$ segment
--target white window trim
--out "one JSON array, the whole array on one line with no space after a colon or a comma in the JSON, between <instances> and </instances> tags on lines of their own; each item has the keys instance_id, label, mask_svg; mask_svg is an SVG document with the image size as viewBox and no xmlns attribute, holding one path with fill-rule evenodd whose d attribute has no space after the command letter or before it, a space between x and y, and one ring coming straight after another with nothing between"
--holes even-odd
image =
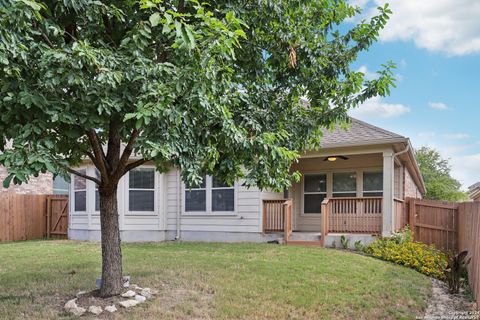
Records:
<instances>
[{"instance_id":1,"label":"white window trim","mask_svg":"<svg viewBox=\"0 0 480 320\"><path fill-rule=\"evenodd\" d=\"M317 173L307 173L303 175L302 180L302 197L301 202L302 200L301 212L302 216L313 217L317 217L321 215L321 212L315 213L305 213L305 195L308 194L324 194L326 199L328 196L328 173L324 172L319 172ZM324 192L306 192L305 189L305 177L308 176L313 176L318 175L325 175L326 181L326 191Z\"/></svg>"},{"instance_id":2,"label":"white window trim","mask_svg":"<svg viewBox=\"0 0 480 320\"><path fill-rule=\"evenodd\" d=\"M144 165L136 168L137 169L153 169L154 173L154 189L137 189L139 188L131 189L129 185L130 179L130 170L125 176L125 206L126 214L136 216L156 216L158 211L158 206L159 184L159 180L157 172L155 169L155 166L149 165ZM130 191L132 190L148 190L154 192L154 211L130 211L129 201Z\"/></svg>"},{"instance_id":3,"label":"white window trim","mask_svg":"<svg viewBox=\"0 0 480 320\"><path fill-rule=\"evenodd\" d=\"M185 193L188 189L183 181L182 184L181 192L182 204L182 215L189 216L236 216L238 211L237 209L238 201L238 196L237 198L238 190L238 186L236 181L232 187L212 187L212 180L213 180L211 175L206 175L206 181L205 188L197 188L192 190L206 190L206 211L186 211L186 200ZM234 189L234 211L212 211L212 190L221 190L223 189L225 190L230 189Z\"/></svg>"},{"instance_id":4,"label":"white window trim","mask_svg":"<svg viewBox=\"0 0 480 320\"><path fill-rule=\"evenodd\" d=\"M72 211L70 211L74 214L87 214L88 210L88 184L89 180L84 178L82 179L85 179L85 189L75 189L75 179L81 178L83 178L71 173L71 180L72 182L70 186L71 186L72 201ZM76 203L75 198L75 193L78 192L85 192L85 210L81 211L76 211L75 208ZM83 167L75 169L80 172L85 171L84 173L87 175L88 171L86 167Z\"/></svg>"}]
</instances>

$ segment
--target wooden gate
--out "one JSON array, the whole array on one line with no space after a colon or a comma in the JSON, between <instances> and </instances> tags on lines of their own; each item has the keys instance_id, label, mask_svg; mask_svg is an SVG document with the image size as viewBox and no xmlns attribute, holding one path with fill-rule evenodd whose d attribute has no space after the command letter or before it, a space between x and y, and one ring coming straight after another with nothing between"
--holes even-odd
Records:
<instances>
[{"instance_id":1,"label":"wooden gate","mask_svg":"<svg viewBox=\"0 0 480 320\"><path fill-rule=\"evenodd\" d=\"M458 250L458 203L429 200L409 199L409 223L414 235L415 240L429 244L433 244L439 249L446 251L454 251Z\"/></svg>"},{"instance_id":2,"label":"wooden gate","mask_svg":"<svg viewBox=\"0 0 480 320\"><path fill-rule=\"evenodd\" d=\"M47 238L52 238L67 237L68 223L68 196L53 195L47 197L47 222L46 226L47 232Z\"/></svg>"}]
</instances>

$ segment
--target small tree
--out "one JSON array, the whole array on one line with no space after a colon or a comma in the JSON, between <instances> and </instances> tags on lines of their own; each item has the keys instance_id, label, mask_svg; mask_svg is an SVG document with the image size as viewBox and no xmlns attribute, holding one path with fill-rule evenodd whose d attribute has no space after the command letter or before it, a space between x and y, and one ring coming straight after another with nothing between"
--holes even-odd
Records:
<instances>
[{"instance_id":1,"label":"small tree","mask_svg":"<svg viewBox=\"0 0 480 320\"><path fill-rule=\"evenodd\" d=\"M416 150L416 156L420 170L424 179L426 187L426 193L425 197L429 199L449 201L459 201L468 199L468 195L464 192L461 191L461 183L451 176L451 168L448 160L443 158L437 150L425 146Z\"/></svg>"},{"instance_id":2,"label":"small tree","mask_svg":"<svg viewBox=\"0 0 480 320\"><path fill-rule=\"evenodd\" d=\"M66 176L70 173L94 181L99 187L102 248L102 296L118 295L122 289L122 267L117 205L117 184L125 173L147 162L152 162L160 172L172 167L180 168L183 181L194 184L205 174L214 174L229 183L243 177L247 186L278 189L288 186L299 175L289 173L290 166L302 150L319 147L321 128L348 121L347 111L370 97L387 94L393 80L389 65L379 72L378 79L365 81L362 73L349 70L359 53L369 48L388 19L388 7L379 8L379 16L360 23L341 33L339 24L360 11L343 1L212 1L208 4L194 0L94 1L90 0L60 1L2 0L0 4L0 146L9 145L0 157L0 163L7 167L9 175L3 184L27 182L29 176L48 171ZM87 157L98 170L99 176L89 176L74 169Z\"/></svg>"}]
</instances>

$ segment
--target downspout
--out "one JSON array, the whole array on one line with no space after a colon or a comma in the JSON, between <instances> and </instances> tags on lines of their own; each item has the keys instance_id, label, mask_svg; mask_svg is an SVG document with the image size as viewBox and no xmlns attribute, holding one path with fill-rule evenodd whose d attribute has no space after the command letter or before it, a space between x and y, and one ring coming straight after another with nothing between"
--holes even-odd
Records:
<instances>
[{"instance_id":1,"label":"downspout","mask_svg":"<svg viewBox=\"0 0 480 320\"><path fill-rule=\"evenodd\" d=\"M410 144L407 144L407 145L404 150L401 151L394 154L392 158L393 158L393 167L395 167L395 159L400 155L407 153L410 149ZM403 178L402 178L404 181L405 172L405 168L402 169L403 173ZM405 185L403 181L402 185L402 189L405 189ZM402 195L404 198L404 190L402 190Z\"/></svg>"},{"instance_id":2,"label":"downspout","mask_svg":"<svg viewBox=\"0 0 480 320\"><path fill-rule=\"evenodd\" d=\"M180 171L177 170L177 187L176 185L177 192L176 221L176 235L174 239L175 241L180 240L181 233L180 232L180 226L181 222L180 217L181 212L180 208L181 202L180 198L181 196L180 190L181 191L180 185L181 183L180 175Z\"/></svg>"},{"instance_id":3,"label":"downspout","mask_svg":"<svg viewBox=\"0 0 480 320\"><path fill-rule=\"evenodd\" d=\"M403 150L399 152L394 154L393 159L394 159L398 156L403 154L409 151L410 150L410 146L411 145L407 144L406 148Z\"/></svg>"}]
</instances>

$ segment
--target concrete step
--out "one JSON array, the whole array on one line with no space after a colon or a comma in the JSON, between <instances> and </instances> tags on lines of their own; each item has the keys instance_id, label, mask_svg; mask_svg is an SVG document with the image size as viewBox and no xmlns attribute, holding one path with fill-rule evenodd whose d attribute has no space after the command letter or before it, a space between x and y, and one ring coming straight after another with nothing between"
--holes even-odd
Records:
<instances>
[{"instance_id":1,"label":"concrete step","mask_svg":"<svg viewBox=\"0 0 480 320\"><path fill-rule=\"evenodd\" d=\"M292 233L289 238L289 241L320 241L321 237L321 234L317 232L292 232Z\"/></svg>"}]
</instances>

